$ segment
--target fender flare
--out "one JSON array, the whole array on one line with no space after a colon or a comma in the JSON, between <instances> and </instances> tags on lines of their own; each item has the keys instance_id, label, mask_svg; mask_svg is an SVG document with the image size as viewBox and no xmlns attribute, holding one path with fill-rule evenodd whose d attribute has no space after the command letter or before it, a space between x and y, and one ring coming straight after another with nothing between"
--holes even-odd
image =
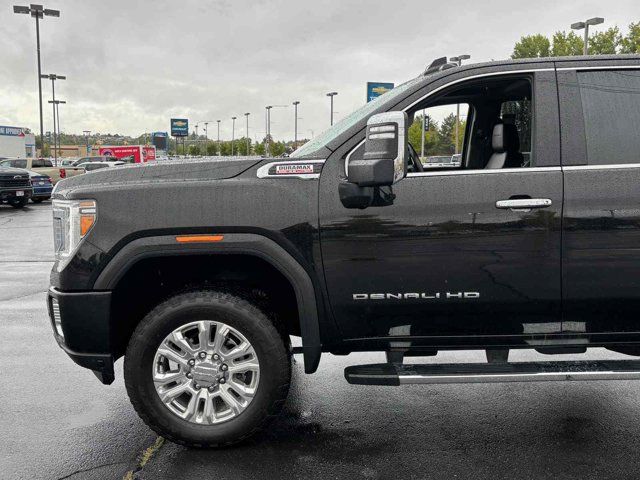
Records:
<instances>
[{"instance_id":1,"label":"fender flare","mask_svg":"<svg viewBox=\"0 0 640 480\"><path fill-rule=\"evenodd\" d=\"M309 274L296 259L281 246L273 240L261 235L248 233L225 233L222 241L211 243L177 243L174 235L149 236L133 240L122 247L107 264L98 276L93 286L94 290L113 290L119 281L134 264L145 258L179 255L208 254L243 254L256 256L266 261L283 274L292 285L296 297L300 322L305 373L312 373L316 371L319 363L322 347L320 336L318 308L315 287Z\"/></svg>"}]
</instances>

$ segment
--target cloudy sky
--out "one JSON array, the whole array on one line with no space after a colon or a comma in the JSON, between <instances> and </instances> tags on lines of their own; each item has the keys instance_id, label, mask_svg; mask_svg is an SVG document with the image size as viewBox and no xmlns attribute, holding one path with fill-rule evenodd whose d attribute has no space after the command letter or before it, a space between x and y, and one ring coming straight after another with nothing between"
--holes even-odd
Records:
<instances>
[{"instance_id":1,"label":"cloudy sky","mask_svg":"<svg viewBox=\"0 0 640 480\"><path fill-rule=\"evenodd\" d=\"M191 122L212 120L208 135L215 137L215 120L222 119L221 137L231 137L231 116L237 116L237 133L245 135L244 112L250 112L250 137L264 137L264 105L288 105L272 109L272 134L277 138L293 139L293 100L299 100L299 135L309 137L329 126L329 102L325 92L339 91L334 103L337 119L364 104L366 81L402 82L419 74L434 57L467 53L476 61L507 58L521 35L536 33L549 34L567 28L572 22L595 16L604 16L608 27L617 24L625 30L629 22L640 20L640 4L637 0L564 2L560 1L520 1L330 0L197 0L43 0L45 8L61 9L61 18L45 18L41 25L43 73L67 74L68 80L57 82L56 95L69 103L61 108L62 131L80 133L84 130L134 135L169 129L169 117L188 117ZM38 112L34 21L27 16L12 14L12 4L21 0L1 0L0 15L0 125L24 126L38 131ZM44 83L45 131L51 129L51 115L46 102L51 98L50 82Z\"/></svg>"}]
</instances>

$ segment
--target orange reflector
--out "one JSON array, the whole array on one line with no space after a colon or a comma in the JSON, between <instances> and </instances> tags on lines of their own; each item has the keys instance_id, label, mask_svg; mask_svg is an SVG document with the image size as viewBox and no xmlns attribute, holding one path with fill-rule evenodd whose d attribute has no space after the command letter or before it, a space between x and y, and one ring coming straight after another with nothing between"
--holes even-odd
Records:
<instances>
[{"instance_id":1,"label":"orange reflector","mask_svg":"<svg viewBox=\"0 0 640 480\"><path fill-rule=\"evenodd\" d=\"M218 242L223 240L224 236L222 235L210 235L184 235L175 237L177 242L182 243L197 243Z\"/></svg>"},{"instance_id":2,"label":"orange reflector","mask_svg":"<svg viewBox=\"0 0 640 480\"><path fill-rule=\"evenodd\" d=\"M90 214L91 215L84 214L80 216L80 221L81 237L84 237L88 232L91 228L94 222L95 218L95 216Z\"/></svg>"}]
</instances>

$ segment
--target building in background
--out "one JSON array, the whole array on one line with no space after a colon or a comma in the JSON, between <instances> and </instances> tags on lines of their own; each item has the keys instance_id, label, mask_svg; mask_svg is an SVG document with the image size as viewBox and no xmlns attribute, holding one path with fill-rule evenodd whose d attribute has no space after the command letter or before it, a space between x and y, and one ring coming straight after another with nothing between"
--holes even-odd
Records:
<instances>
[{"instance_id":1,"label":"building in background","mask_svg":"<svg viewBox=\"0 0 640 480\"><path fill-rule=\"evenodd\" d=\"M7 126L0 126L0 157L14 158L35 157L36 155L35 135L31 133L27 128Z\"/></svg>"},{"instance_id":2,"label":"building in background","mask_svg":"<svg viewBox=\"0 0 640 480\"><path fill-rule=\"evenodd\" d=\"M153 132L151 135L151 143L156 149L158 156L166 156L168 151L168 132Z\"/></svg>"}]
</instances>

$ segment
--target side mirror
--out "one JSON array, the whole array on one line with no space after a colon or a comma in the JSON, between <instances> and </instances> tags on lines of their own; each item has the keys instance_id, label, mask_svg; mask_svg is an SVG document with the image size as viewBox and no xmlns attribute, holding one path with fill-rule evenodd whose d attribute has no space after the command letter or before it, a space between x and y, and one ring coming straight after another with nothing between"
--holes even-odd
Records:
<instances>
[{"instance_id":1,"label":"side mirror","mask_svg":"<svg viewBox=\"0 0 640 480\"><path fill-rule=\"evenodd\" d=\"M394 112L379 113L370 117L367 123L364 155L362 159L352 160L348 166L348 181L362 187L389 186L394 184L406 176L407 168L406 156L407 152L408 118L406 112Z\"/></svg>"}]
</instances>

